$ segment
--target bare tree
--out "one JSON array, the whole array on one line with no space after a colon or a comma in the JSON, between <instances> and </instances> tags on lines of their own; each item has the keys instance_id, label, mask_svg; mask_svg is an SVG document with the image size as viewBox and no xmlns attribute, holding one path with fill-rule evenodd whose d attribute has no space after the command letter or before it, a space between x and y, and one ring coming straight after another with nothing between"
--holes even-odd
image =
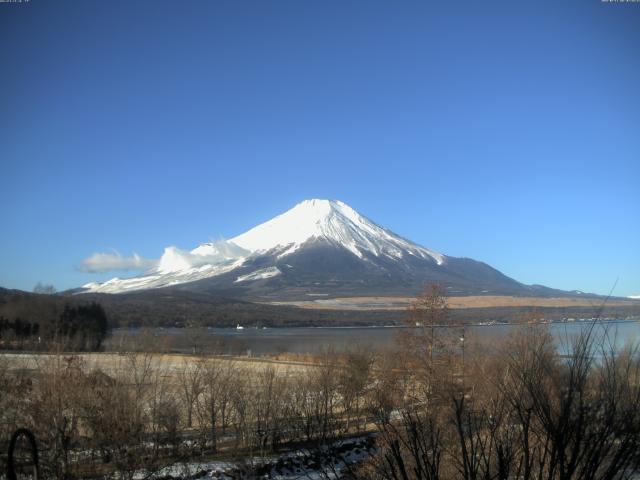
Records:
<instances>
[{"instance_id":1,"label":"bare tree","mask_svg":"<svg viewBox=\"0 0 640 480\"><path fill-rule=\"evenodd\" d=\"M410 305L404 329L399 334L399 341L402 353L406 363L406 367L412 371L415 378L414 383L415 396L423 399L432 397L434 392L437 363L442 364L452 344L452 332L441 327L449 326L450 320L446 297L442 288L439 284L427 284L423 291Z\"/></svg>"},{"instance_id":2,"label":"bare tree","mask_svg":"<svg viewBox=\"0 0 640 480\"><path fill-rule=\"evenodd\" d=\"M40 282L39 282L34 286L33 291L34 293L43 294L51 294L49 295L56 293L56 288L51 284L44 284Z\"/></svg>"},{"instance_id":3,"label":"bare tree","mask_svg":"<svg viewBox=\"0 0 640 480\"><path fill-rule=\"evenodd\" d=\"M373 364L373 354L370 348L363 347L351 349L345 353L345 363L338 372L338 389L341 396L344 412L346 418L345 431L349 431L353 417L356 419L356 428L359 430L361 426L359 420L362 405L364 401L363 397L370 380L371 369Z\"/></svg>"},{"instance_id":4,"label":"bare tree","mask_svg":"<svg viewBox=\"0 0 640 480\"><path fill-rule=\"evenodd\" d=\"M196 403L199 423L204 432L205 444L207 443L207 433L209 433L212 450L217 452L218 436L218 427L221 427L223 436L225 434L229 419L229 411L232 394L234 376L238 373L236 363L229 361L204 360L201 364L201 392Z\"/></svg>"},{"instance_id":5,"label":"bare tree","mask_svg":"<svg viewBox=\"0 0 640 480\"><path fill-rule=\"evenodd\" d=\"M182 367L178 373L179 391L179 395L182 401L186 415L186 425L188 429L192 428L193 411L197 400L203 390L203 370L202 363L184 359Z\"/></svg>"},{"instance_id":6,"label":"bare tree","mask_svg":"<svg viewBox=\"0 0 640 480\"><path fill-rule=\"evenodd\" d=\"M82 390L84 365L81 358L76 356L52 355L39 365L41 375L30 406L33 417L36 437L49 453L44 459L45 469L58 478L65 478L70 476L72 466L71 451L79 439L79 424L81 416L77 396Z\"/></svg>"}]
</instances>

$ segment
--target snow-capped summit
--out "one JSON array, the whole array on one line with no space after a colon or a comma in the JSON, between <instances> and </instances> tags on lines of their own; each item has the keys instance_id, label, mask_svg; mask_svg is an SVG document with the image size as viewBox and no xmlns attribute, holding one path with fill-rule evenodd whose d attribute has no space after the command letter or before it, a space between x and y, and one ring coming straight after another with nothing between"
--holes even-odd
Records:
<instances>
[{"instance_id":1,"label":"snow-capped summit","mask_svg":"<svg viewBox=\"0 0 640 480\"><path fill-rule=\"evenodd\" d=\"M410 242L377 225L360 214L348 205L340 201L316 199L303 201L284 213L232 239L232 243L252 252L261 252L276 251L279 258L283 257L294 252L307 242L313 240L327 240L345 248L361 259L364 253L400 258L407 254L435 260L439 264L443 264L444 256Z\"/></svg>"}]
</instances>

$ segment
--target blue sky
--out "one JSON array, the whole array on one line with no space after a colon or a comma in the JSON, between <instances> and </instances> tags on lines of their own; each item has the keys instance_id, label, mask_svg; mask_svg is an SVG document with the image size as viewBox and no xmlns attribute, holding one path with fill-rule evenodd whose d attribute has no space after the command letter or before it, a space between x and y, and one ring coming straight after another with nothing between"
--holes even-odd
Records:
<instances>
[{"instance_id":1,"label":"blue sky","mask_svg":"<svg viewBox=\"0 0 640 480\"><path fill-rule=\"evenodd\" d=\"M607 3L596 0L451 2L301 1L31 1L24 3L0 3L0 200L0 286L30 290L39 280L63 289L134 272L85 273L78 270L82 260L99 251L158 258L169 244L189 249L211 238L230 238L310 197L340 199L387 228L434 250L484 261L520 281L606 294L618 278L616 295L640 294L640 3Z\"/></svg>"}]
</instances>

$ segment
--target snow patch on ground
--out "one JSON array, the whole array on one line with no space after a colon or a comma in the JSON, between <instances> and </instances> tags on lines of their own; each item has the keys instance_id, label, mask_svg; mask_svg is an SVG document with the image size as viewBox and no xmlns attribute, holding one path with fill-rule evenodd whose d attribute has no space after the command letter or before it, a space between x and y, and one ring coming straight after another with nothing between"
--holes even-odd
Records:
<instances>
[{"instance_id":1,"label":"snow patch on ground","mask_svg":"<svg viewBox=\"0 0 640 480\"><path fill-rule=\"evenodd\" d=\"M284 480L303 479L338 479L345 470L353 467L375 454L375 449L373 437L369 436L336 441L332 444L313 448L294 451L277 457L255 458L246 459L242 465L223 461L177 463L155 472L140 470L134 473L133 478L137 480L186 480L230 479L237 478L268 478Z\"/></svg>"},{"instance_id":2,"label":"snow patch on ground","mask_svg":"<svg viewBox=\"0 0 640 480\"><path fill-rule=\"evenodd\" d=\"M236 468L234 464L227 462L215 461L213 462L204 462L182 463L171 465L156 472L150 472L146 470L140 470L134 473L133 480L161 479L200 479L225 478L224 472L232 470Z\"/></svg>"}]
</instances>

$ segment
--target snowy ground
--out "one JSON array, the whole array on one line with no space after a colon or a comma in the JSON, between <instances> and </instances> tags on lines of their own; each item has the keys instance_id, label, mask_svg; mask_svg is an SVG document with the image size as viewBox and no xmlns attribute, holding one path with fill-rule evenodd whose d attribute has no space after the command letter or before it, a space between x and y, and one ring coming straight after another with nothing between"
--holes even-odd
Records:
<instances>
[{"instance_id":1,"label":"snowy ground","mask_svg":"<svg viewBox=\"0 0 640 480\"><path fill-rule=\"evenodd\" d=\"M220 479L255 478L270 478L284 480L303 479L334 479L338 478L349 469L354 467L374 453L373 437L367 436L337 441L331 445L320 448L302 449L276 457L254 458L247 462L237 463L219 461L179 463L164 468L157 472L142 470L134 473L134 480L197 480Z\"/></svg>"}]
</instances>

